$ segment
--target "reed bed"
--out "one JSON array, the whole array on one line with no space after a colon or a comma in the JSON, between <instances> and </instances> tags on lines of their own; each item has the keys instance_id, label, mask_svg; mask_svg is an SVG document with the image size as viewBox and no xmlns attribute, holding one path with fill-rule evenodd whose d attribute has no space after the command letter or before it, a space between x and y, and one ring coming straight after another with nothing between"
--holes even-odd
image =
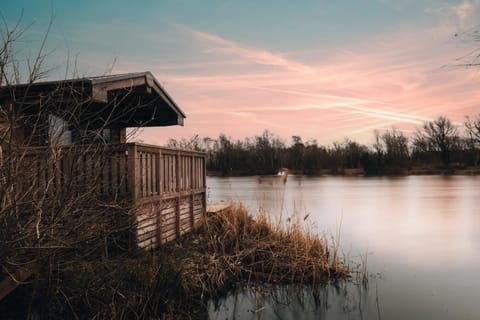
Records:
<instances>
[{"instance_id":1,"label":"reed bed","mask_svg":"<svg viewBox=\"0 0 480 320\"><path fill-rule=\"evenodd\" d=\"M271 223L266 215L262 214L253 219L244 207L236 205L221 212L205 217L197 231L171 247L172 252L182 251L181 271L183 284L186 292L198 292L202 299L215 298L235 288L263 284L273 285L296 284L304 285L316 289L325 284L336 281L349 275L349 270L333 253L335 249L330 247L327 239L311 233L302 228L300 221L292 222L285 228L278 224Z\"/></svg>"}]
</instances>

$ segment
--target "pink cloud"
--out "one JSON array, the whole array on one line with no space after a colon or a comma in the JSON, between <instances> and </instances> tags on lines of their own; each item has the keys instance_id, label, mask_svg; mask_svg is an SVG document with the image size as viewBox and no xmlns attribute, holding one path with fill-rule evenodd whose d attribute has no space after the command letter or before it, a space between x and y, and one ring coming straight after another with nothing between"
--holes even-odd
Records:
<instances>
[{"instance_id":1,"label":"pink cloud","mask_svg":"<svg viewBox=\"0 0 480 320\"><path fill-rule=\"evenodd\" d=\"M145 130L141 137L149 142L160 143L170 137L187 137L195 134L215 136L223 132L235 138L242 138L258 134L267 129L288 139L293 134L301 135L305 140L313 138L322 143L327 143L347 137L362 142L371 142L373 130L395 127L409 133L424 122L444 114L460 125L465 115L479 113L480 89L480 75L478 70L444 66L454 63L456 58L471 49L471 44L453 41L453 29L441 24L422 31L405 28L394 33L381 34L369 39L362 39L341 49L320 49L323 58L313 63L300 62L303 52L277 53L243 44L179 24L177 28L186 41L196 40L205 60L188 62L195 71L188 74L183 66L160 66L155 72L168 82L167 89L187 114L185 128L166 128ZM233 70L229 61L234 61L238 64ZM462 14L469 12L466 6Z\"/></svg>"},{"instance_id":2,"label":"pink cloud","mask_svg":"<svg viewBox=\"0 0 480 320\"><path fill-rule=\"evenodd\" d=\"M229 54L242 57L254 63L279 67L295 72L308 73L312 72L311 68L308 66L286 58L280 54L276 54L269 51L251 47L228 40L216 35L211 34L196 30L184 25L176 25L180 30L185 32L196 39L206 41L213 45L205 52L210 53L218 53Z\"/></svg>"}]
</instances>

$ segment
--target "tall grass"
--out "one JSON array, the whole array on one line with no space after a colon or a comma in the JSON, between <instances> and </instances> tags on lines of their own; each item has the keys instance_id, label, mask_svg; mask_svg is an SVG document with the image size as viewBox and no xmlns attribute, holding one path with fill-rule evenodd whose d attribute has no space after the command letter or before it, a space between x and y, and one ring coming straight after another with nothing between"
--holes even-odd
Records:
<instances>
[{"instance_id":1,"label":"tall grass","mask_svg":"<svg viewBox=\"0 0 480 320\"><path fill-rule=\"evenodd\" d=\"M198 291L203 298L214 297L226 292L234 287L265 283L274 284L298 284L310 286L315 289L326 283L348 276L348 270L332 252L327 240L303 229L299 221L293 221L286 227L270 222L265 214L261 214L254 219L250 216L246 209L241 206L233 206L228 209L219 213L205 217L201 227L196 233L189 236L177 247L181 250L191 250L193 254L187 255L183 262L182 278L189 290Z\"/></svg>"}]
</instances>

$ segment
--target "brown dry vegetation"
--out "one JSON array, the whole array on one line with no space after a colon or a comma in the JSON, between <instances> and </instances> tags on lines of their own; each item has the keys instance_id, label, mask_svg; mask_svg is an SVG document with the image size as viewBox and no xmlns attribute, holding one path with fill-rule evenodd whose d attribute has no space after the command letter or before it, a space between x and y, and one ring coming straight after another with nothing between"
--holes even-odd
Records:
<instances>
[{"instance_id":1,"label":"brown dry vegetation","mask_svg":"<svg viewBox=\"0 0 480 320\"><path fill-rule=\"evenodd\" d=\"M303 230L299 222L291 224L286 229L270 223L265 215L261 215L255 219L250 216L246 209L241 206L233 206L228 209L216 214L206 216L199 229L195 233L184 238L182 242L172 245L169 249L171 254L181 257L183 286L188 287L187 291L199 292L202 298L216 297L236 287L257 284L301 284L317 289L323 284L346 277L349 271L334 255L326 240Z\"/></svg>"},{"instance_id":2,"label":"brown dry vegetation","mask_svg":"<svg viewBox=\"0 0 480 320\"><path fill-rule=\"evenodd\" d=\"M147 252L142 251L90 260L77 258L57 269L49 268L39 272L26 284L17 289L0 303L0 313L7 319L26 318L71 319L204 319L208 318L207 304L210 299L216 300L232 290L253 286L261 289L268 285L298 284L310 287L315 291L325 284L346 277L349 271L336 258L327 241L302 230L300 223L290 224L288 228L273 227L263 215L254 220L242 206L235 206L222 212L206 216L194 232L175 242L169 244L157 251Z\"/></svg>"}]
</instances>

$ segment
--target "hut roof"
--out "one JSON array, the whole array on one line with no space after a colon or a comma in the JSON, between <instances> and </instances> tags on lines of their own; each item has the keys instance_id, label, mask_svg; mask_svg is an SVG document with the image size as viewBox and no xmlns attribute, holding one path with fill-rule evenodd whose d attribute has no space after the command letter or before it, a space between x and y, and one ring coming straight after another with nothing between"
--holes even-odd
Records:
<instances>
[{"instance_id":1,"label":"hut roof","mask_svg":"<svg viewBox=\"0 0 480 320\"><path fill-rule=\"evenodd\" d=\"M67 80L39 82L30 84L22 84L0 87L0 103L12 102L16 105L43 107L54 105L70 106L76 102L75 110L81 109L88 119L93 112L101 119L114 116L113 126L126 127L183 125L185 114L162 87L150 71L143 72L80 78ZM83 108L78 108L79 104Z\"/></svg>"}]
</instances>

